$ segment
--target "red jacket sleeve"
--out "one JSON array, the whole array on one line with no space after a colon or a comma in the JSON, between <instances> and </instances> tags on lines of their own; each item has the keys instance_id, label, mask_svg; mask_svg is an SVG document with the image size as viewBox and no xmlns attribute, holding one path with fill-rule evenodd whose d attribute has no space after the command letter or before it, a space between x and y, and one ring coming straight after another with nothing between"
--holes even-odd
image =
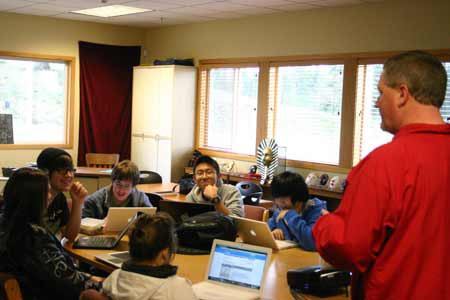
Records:
<instances>
[{"instance_id":1,"label":"red jacket sleeve","mask_svg":"<svg viewBox=\"0 0 450 300\"><path fill-rule=\"evenodd\" d=\"M390 179L391 168L388 161L378 152L376 155L370 155L354 168L349 175L345 193L340 205L336 211L320 218L313 229L313 234L316 244L316 249L325 260L337 267L361 272L365 272L371 265L387 239L395 224L395 210L391 191L394 184Z\"/></svg>"}]
</instances>

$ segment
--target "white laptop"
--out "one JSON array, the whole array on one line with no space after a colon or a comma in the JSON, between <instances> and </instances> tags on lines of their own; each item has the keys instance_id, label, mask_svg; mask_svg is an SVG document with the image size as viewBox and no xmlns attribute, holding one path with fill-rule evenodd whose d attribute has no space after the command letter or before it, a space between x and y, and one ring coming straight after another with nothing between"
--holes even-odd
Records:
<instances>
[{"instance_id":1,"label":"white laptop","mask_svg":"<svg viewBox=\"0 0 450 300\"><path fill-rule=\"evenodd\" d=\"M155 215L157 208L155 207L109 207L108 214L106 218L104 231L109 232L113 232L122 230L128 223L131 218L138 212L142 212L151 215Z\"/></svg>"},{"instance_id":2,"label":"white laptop","mask_svg":"<svg viewBox=\"0 0 450 300\"><path fill-rule=\"evenodd\" d=\"M266 222L259 221L246 218L237 217L233 217L236 223L238 234L244 243L266 247L271 248L275 250L281 250L295 247L299 247L298 243L293 241L285 240L277 240L274 238L268 225Z\"/></svg>"},{"instance_id":3,"label":"white laptop","mask_svg":"<svg viewBox=\"0 0 450 300\"><path fill-rule=\"evenodd\" d=\"M96 255L95 257L96 259L116 267L121 268L123 262L127 261L130 258L129 251L123 251L119 252L115 252L103 254Z\"/></svg>"},{"instance_id":4,"label":"white laptop","mask_svg":"<svg viewBox=\"0 0 450 300\"><path fill-rule=\"evenodd\" d=\"M235 300L242 299L260 299L263 287L264 279L267 272L270 261L272 250L268 248L261 247L240 243L219 240L215 239L213 244L211 252L207 271L205 275L205 281L193 285L194 292L199 299L204 300L220 300L231 299Z\"/></svg>"}]
</instances>

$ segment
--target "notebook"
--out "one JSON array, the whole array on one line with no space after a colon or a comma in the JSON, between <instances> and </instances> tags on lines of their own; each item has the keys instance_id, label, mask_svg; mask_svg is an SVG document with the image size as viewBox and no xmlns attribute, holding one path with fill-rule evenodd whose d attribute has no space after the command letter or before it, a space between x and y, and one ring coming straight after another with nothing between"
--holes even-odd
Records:
<instances>
[{"instance_id":1,"label":"notebook","mask_svg":"<svg viewBox=\"0 0 450 300\"><path fill-rule=\"evenodd\" d=\"M265 222L239 217L233 217L235 221L239 237L241 238L244 243L266 247L268 247L277 250L281 250L295 247L299 247L298 243L293 241L285 240L276 240L273 236L269 227L267 223Z\"/></svg>"},{"instance_id":2,"label":"notebook","mask_svg":"<svg viewBox=\"0 0 450 300\"><path fill-rule=\"evenodd\" d=\"M156 213L157 207L109 207L108 214L106 218L104 231L109 232L114 232L122 230L133 216L138 212L147 213L145 214L153 215Z\"/></svg>"},{"instance_id":3,"label":"notebook","mask_svg":"<svg viewBox=\"0 0 450 300\"><path fill-rule=\"evenodd\" d=\"M130 259L129 251L123 251L119 252L116 252L96 255L95 258L98 260L119 268L121 268L123 262L128 261L126 260Z\"/></svg>"},{"instance_id":4,"label":"notebook","mask_svg":"<svg viewBox=\"0 0 450 300\"><path fill-rule=\"evenodd\" d=\"M205 203L198 203L183 201L176 201L164 200L159 202L159 210L168 213L174 219L177 224L181 223L186 218L203 213L216 210L213 204Z\"/></svg>"},{"instance_id":5,"label":"notebook","mask_svg":"<svg viewBox=\"0 0 450 300\"><path fill-rule=\"evenodd\" d=\"M211 252L207 271L205 275L205 280L192 286L197 297L204 300L231 299L235 300L240 299L259 299L263 288L264 280L270 261L272 250L268 248L261 247L240 243L219 240L215 239L213 244Z\"/></svg>"},{"instance_id":6,"label":"notebook","mask_svg":"<svg viewBox=\"0 0 450 300\"><path fill-rule=\"evenodd\" d=\"M84 236L80 237L74 242L73 247L74 248L100 249L111 249L115 248L123 237L127 232L130 227L134 222L139 214L138 212L128 223L123 229L117 236Z\"/></svg>"}]
</instances>

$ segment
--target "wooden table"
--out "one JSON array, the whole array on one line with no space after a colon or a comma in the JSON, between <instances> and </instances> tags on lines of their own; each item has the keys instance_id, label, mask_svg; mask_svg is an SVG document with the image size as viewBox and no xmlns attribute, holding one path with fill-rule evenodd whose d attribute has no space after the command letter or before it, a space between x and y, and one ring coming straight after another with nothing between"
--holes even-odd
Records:
<instances>
[{"instance_id":1,"label":"wooden table","mask_svg":"<svg viewBox=\"0 0 450 300\"><path fill-rule=\"evenodd\" d=\"M297 248L293 248L277 252L273 252L269 268L265 278L265 286L262 299L275 299L280 300L289 299L293 299L288 288L286 274L289 269L305 267L319 264L319 257L317 253L304 251ZM209 255L186 255L176 254L173 264L178 266L178 275L188 278L194 283L204 280L205 273L208 265ZM116 268L107 264L101 262L95 259L95 255L119 251L128 251L128 243L125 237L114 250L75 249L68 243L64 244L65 249L74 257L81 261L91 264L98 268L107 272L112 272ZM327 299L340 300L347 299L344 294L339 296L325 298ZM302 295L304 299L322 299L308 295Z\"/></svg>"},{"instance_id":2,"label":"wooden table","mask_svg":"<svg viewBox=\"0 0 450 300\"><path fill-rule=\"evenodd\" d=\"M185 201L186 195L181 194L177 192L173 193L163 193L169 191L173 191L173 188L178 184L174 183L163 183L159 184L140 184L136 186L137 189L145 193L156 193L162 196L164 200L179 201ZM267 210L273 206L273 201L261 199L259 205L265 207Z\"/></svg>"}]
</instances>

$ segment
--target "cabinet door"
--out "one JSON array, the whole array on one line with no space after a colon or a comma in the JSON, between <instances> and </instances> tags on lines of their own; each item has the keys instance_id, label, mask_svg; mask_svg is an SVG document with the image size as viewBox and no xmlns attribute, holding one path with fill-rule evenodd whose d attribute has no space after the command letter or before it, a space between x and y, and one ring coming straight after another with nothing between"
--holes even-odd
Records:
<instances>
[{"instance_id":1,"label":"cabinet door","mask_svg":"<svg viewBox=\"0 0 450 300\"><path fill-rule=\"evenodd\" d=\"M162 68L158 69L159 77L159 113L160 115L158 119L158 131L157 133L161 136L170 138L172 135L172 115L173 95L174 67L170 67L168 68Z\"/></svg>"},{"instance_id":2,"label":"cabinet door","mask_svg":"<svg viewBox=\"0 0 450 300\"><path fill-rule=\"evenodd\" d=\"M157 171L161 176L163 180L163 182L171 182L171 165L172 161L171 150L171 140L169 139L160 139L158 143L158 148L157 167Z\"/></svg>"},{"instance_id":3,"label":"cabinet door","mask_svg":"<svg viewBox=\"0 0 450 300\"><path fill-rule=\"evenodd\" d=\"M160 115L159 110L160 87L157 69L149 68L134 68L133 77L132 117L132 133L144 133L152 136L158 132Z\"/></svg>"},{"instance_id":4,"label":"cabinet door","mask_svg":"<svg viewBox=\"0 0 450 300\"><path fill-rule=\"evenodd\" d=\"M157 143L155 139L151 138L145 138L132 136L131 151L131 160L136 163L139 169L142 170L155 171L157 168L158 162L157 158L158 154L157 149Z\"/></svg>"}]
</instances>

